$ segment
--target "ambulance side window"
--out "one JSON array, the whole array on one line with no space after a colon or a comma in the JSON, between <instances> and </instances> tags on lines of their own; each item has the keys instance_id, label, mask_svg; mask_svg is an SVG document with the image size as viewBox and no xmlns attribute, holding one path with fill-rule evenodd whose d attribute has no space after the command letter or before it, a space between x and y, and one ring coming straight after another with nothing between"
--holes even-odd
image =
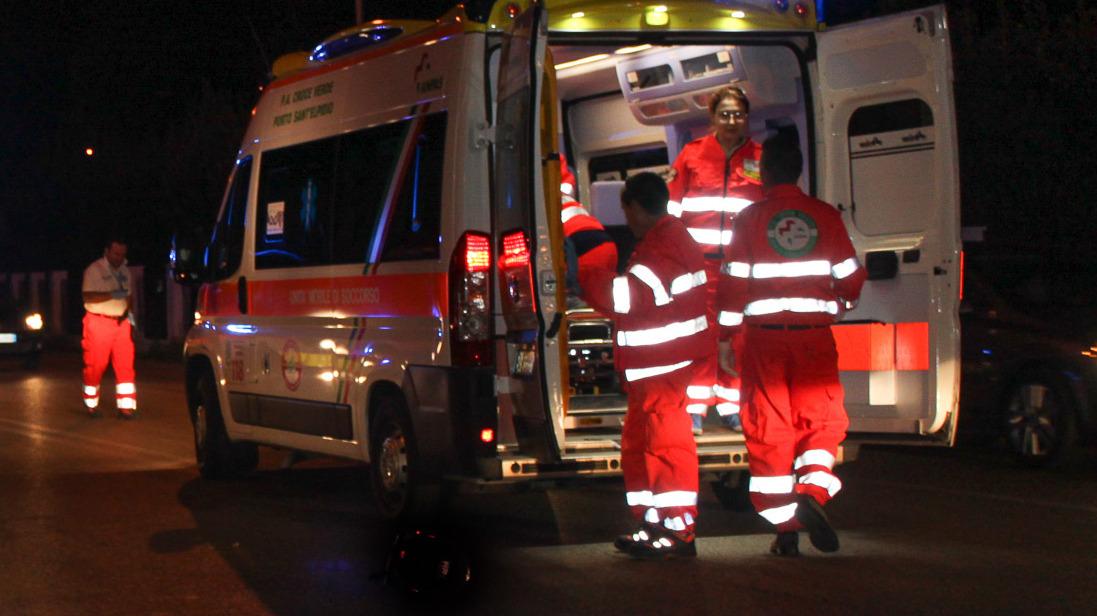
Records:
<instances>
[{"instance_id":1,"label":"ambulance side window","mask_svg":"<svg viewBox=\"0 0 1097 616\"><path fill-rule=\"evenodd\" d=\"M222 280L234 274L240 266L243 252L245 211L247 207L248 195L252 165L252 157L247 157L238 163L229 189L226 195L226 200L223 212L214 229L206 255L206 265L214 280Z\"/></svg>"},{"instance_id":2,"label":"ambulance side window","mask_svg":"<svg viewBox=\"0 0 1097 616\"><path fill-rule=\"evenodd\" d=\"M333 137L285 148L264 152L262 156L257 210L256 267L260 269L322 265L330 261L330 225L333 201L334 169L334 156L337 137Z\"/></svg>"},{"instance_id":3,"label":"ambulance side window","mask_svg":"<svg viewBox=\"0 0 1097 616\"><path fill-rule=\"evenodd\" d=\"M367 263L369 248L405 138L408 122L402 121L344 135L340 141L336 164L335 222L332 228L332 263Z\"/></svg>"},{"instance_id":4,"label":"ambulance side window","mask_svg":"<svg viewBox=\"0 0 1097 616\"><path fill-rule=\"evenodd\" d=\"M445 111L428 116L409 158L401 187L395 201L395 208L389 224L381 257L381 261L438 259L440 252L440 232L441 198L447 117Z\"/></svg>"},{"instance_id":5,"label":"ambulance side window","mask_svg":"<svg viewBox=\"0 0 1097 616\"><path fill-rule=\"evenodd\" d=\"M929 105L921 99L907 99L861 107L852 114L848 128L850 152L851 198L855 206L854 221L859 231L866 235L880 235L923 231L934 216L929 209L936 201L932 198L936 174L935 135L933 112Z\"/></svg>"}]
</instances>

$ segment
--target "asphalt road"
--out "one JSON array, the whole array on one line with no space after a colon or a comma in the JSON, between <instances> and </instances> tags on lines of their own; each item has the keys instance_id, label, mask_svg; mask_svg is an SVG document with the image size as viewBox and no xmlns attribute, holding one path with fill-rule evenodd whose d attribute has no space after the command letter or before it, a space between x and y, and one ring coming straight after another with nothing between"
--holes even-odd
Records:
<instances>
[{"instance_id":1,"label":"asphalt road","mask_svg":"<svg viewBox=\"0 0 1097 616\"><path fill-rule=\"evenodd\" d=\"M138 361L140 420L86 419L81 408L78 356L53 355L38 372L25 372L15 363L0 362L0 615L141 614L382 614L408 612L527 614L629 614L1090 613L1097 597L1097 456L1089 455L1077 468L1053 472L1022 470L994 450L864 449L860 459L839 469L846 488L828 509L842 537L842 551L830 556L815 552L803 538L801 559L780 559L766 554L771 535L757 515L724 511L707 490L702 496L697 560L639 563L615 553L608 541L628 527L619 481L524 493L459 494L442 530L472 558L472 586L464 596L430 600L407 596L378 578L397 530L375 513L362 467L317 459L281 469L285 454L264 449L259 472L243 480L203 482L195 470L181 382L182 368L171 362Z\"/></svg>"}]
</instances>

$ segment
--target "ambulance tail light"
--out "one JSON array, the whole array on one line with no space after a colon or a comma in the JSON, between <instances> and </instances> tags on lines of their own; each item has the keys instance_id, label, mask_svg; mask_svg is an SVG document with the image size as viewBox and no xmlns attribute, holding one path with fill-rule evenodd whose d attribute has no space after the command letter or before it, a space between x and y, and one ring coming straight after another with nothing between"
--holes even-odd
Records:
<instances>
[{"instance_id":1,"label":"ambulance tail light","mask_svg":"<svg viewBox=\"0 0 1097 616\"><path fill-rule=\"evenodd\" d=\"M500 265L504 270L508 269L528 267L530 262L530 254L527 240L524 231L517 231L505 235L503 239L503 252Z\"/></svg>"},{"instance_id":2,"label":"ambulance tail light","mask_svg":"<svg viewBox=\"0 0 1097 616\"><path fill-rule=\"evenodd\" d=\"M505 312L524 311L533 310L533 281L531 265L531 256L529 238L524 230L516 230L503 234L501 252L499 259L503 307Z\"/></svg>"},{"instance_id":3,"label":"ambulance tail light","mask_svg":"<svg viewBox=\"0 0 1097 616\"><path fill-rule=\"evenodd\" d=\"M449 321L452 363L456 366L494 366L491 286L492 256L490 236L476 232L466 232L460 239L451 259L449 275Z\"/></svg>"}]
</instances>

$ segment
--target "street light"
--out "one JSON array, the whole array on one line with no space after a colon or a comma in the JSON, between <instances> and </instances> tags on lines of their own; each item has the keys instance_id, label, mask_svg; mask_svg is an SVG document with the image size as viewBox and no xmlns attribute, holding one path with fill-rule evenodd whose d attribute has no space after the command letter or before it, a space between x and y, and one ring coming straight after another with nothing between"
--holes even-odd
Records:
<instances>
[{"instance_id":1,"label":"street light","mask_svg":"<svg viewBox=\"0 0 1097 616\"><path fill-rule=\"evenodd\" d=\"M87 147L84 152L86 156L90 157L94 155L95 151L92 147Z\"/></svg>"}]
</instances>

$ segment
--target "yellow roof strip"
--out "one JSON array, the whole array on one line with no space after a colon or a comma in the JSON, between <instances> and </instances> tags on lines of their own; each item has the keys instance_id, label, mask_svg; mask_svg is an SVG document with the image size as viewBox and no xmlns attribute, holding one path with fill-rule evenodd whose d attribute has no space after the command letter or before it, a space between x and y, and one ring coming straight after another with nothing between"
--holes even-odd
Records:
<instances>
[{"instance_id":1,"label":"yellow roof strip","mask_svg":"<svg viewBox=\"0 0 1097 616\"><path fill-rule=\"evenodd\" d=\"M816 31L815 6L814 0L801 0L807 11L802 17L794 10L797 0L789 0L789 8L782 12L778 10L773 0L654 0L650 1L590 0L546 0L550 31L564 33L639 31L726 32ZM499 0L493 7L488 23L489 30L505 29L512 21L508 7L517 7L517 14L525 11L531 4L529 0Z\"/></svg>"}]
</instances>

